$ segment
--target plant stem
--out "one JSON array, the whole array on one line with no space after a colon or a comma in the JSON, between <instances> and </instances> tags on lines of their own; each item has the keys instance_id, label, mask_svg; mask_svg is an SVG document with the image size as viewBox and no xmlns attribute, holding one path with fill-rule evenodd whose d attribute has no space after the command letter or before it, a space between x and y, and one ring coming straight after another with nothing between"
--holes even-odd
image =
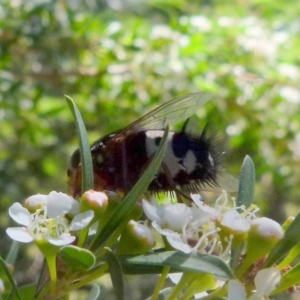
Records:
<instances>
[{"instance_id":1,"label":"plant stem","mask_svg":"<svg viewBox=\"0 0 300 300\"><path fill-rule=\"evenodd\" d=\"M48 265L50 276L51 281L50 284L50 293L51 295L55 295L56 289L57 274L56 269L56 255L48 255L47 254L46 259Z\"/></svg>"},{"instance_id":2,"label":"plant stem","mask_svg":"<svg viewBox=\"0 0 300 300\"><path fill-rule=\"evenodd\" d=\"M159 279L159 280L154 291L152 295L151 300L155 300L157 299L162 288L164 284L168 274L170 270L170 267L164 267Z\"/></svg>"}]
</instances>

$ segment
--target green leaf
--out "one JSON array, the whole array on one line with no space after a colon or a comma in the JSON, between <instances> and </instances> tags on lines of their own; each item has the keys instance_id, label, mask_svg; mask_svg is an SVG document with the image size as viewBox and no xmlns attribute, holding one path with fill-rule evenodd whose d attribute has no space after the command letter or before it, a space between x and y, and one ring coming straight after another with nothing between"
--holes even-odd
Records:
<instances>
[{"instance_id":1,"label":"green leaf","mask_svg":"<svg viewBox=\"0 0 300 300\"><path fill-rule=\"evenodd\" d=\"M88 141L87 134L83 120L79 111L75 103L69 96L65 95L66 100L70 108L75 119L78 133L79 137L80 151L82 166L82 187L81 194L90 189L93 189L94 183L93 163L92 162L90 146Z\"/></svg>"},{"instance_id":2,"label":"green leaf","mask_svg":"<svg viewBox=\"0 0 300 300\"><path fill-rule=\"evenodd\" d=\"M278 263L284 256L287 252L291 250L296 244L300 242L300 213L298 213L298 214L290 225L287 229L282 240L280 241L270 253L265 263L265 267L269 267L273 265L274 263Z\"/></svg>"},{"instance_id":3,"label":"green leaf","mask_svg":"<svg viewBox=\"0 0 300 300\"><path fill-rule=\"evenodd\" d=\"M96 260L94 254L88 250L73 245L69 245L61 248L59 252L59 255L62 261L69 267L73 270L76 271L84 271L89 269L94 266Z\"/></svg>"},{"instance_id":4,"label":"green leaf","mask_svg":"<svg viewBox=\"0 0 300 300\"><path fill-rule=\"evenodd\" d=\"M11 284L13 296L18 300L22 300L23 299L15 282L15 281L4 260L0 257L0 267L4 272L7 277L10 284Z\"/></svg>"},{"instance_id":5,"label":"green leaf","mask_svg":"<svg viewBox=\"0 0 300 300\"><path fill-rule=\"evenodd\" d=\"M107 252L107 256L106 254L108 265L109 263L109 270L114 290L116 297L117 300L123 300L124 298L124 287L123 276L122 267L117 257L110 249L106 248Z\"/></svg>"},{"instance_id":6,"label":"green leaf","mask_svg":"<svg viewBox=\"0 0 300 300\"><path fill-rule=\"evenodd\" d=\"M168 125L166 128L158 149L155 154L148 167L141 177L135 185L129 192L125 197L120 205L113 214L107 223L100 232L97 233L93 240L90 247L91 251L95 252L106 240L120 224L133 208L139 200L141 196L147 189L161 163L163 159L167 144L167 140L169 129Z\"/></svg>"},{"instance_id":7,"label":"green leaf","mask_svg":"<svg viewBox=\"0 0 300 300\"><path fill-rule=\"evenodd\" d=\"M18 255L19 251L19 243L15 241L14 240L11 246L8 254L5 259L5 261L7 264L11 264L14 265Z\"/></svg>"},{"instance_id":8,"label":"green leaf","mask_svg":"<svg viewBox=\"0 0 300 300\"><path fill-rule=\"evenodd\" d=\"M93 284L91 289L86 299L87 300L97 300L100 294L100 287L98 285L94 284Z\"/></svg>"},{"instance_id":9,"label":"green leaf","mask_svg":"<svg viewBox=\"0 0 300 300\"><path fill-rule=\"evenodd\" d=\"M26 285L19 288L19 292L23 300L24 299L36 299L35 296L36 285L32 284L30 285ZM17 295L14 293L10 295L8 291L7 293L6 290L2 295L1 293L2 298L0 298L2 300L2 299L17 300L19 299Z\"/></svg>"},{"instance_id":10,"label":"green leaf","mask_svg":"<svg viewBox=\"0 0 300 300\"><path fill-rule=\"evenodd\" d=\"M225 262L221 259L216 256L205 254L196 253L186 254L182 252L176 251L165 251L167 252L155 253L151 253L140 256L134 257L120 257L120 260L123 266L123 269L125 269L126 265L138 265L146 270L147 268L155 266L168 266L178 271L176 272L185 271L192 271L202 273L212 274L226 280L234 278L233 273Z\"/></svg>"},{"instance_id":11,"label":"green leaf","mask_svg":"<svg viewBox=\"0 0 300 300\"><path fill-rule=\"evenodd\" d=\"M248 207L251 205L253 198L254 194L255 178L255 170L253 162L251 158L247 155L244 160L242 165L240 179L239 184L239 188L237 202L237 206L245 205L243 206Z\"/></svg>"},{"instance_id":12,"label":"green leaf","mask_svg":"<svg viewBox=\"0 0 300 300\"><path fill-rule=\"evenodd\" d=\"M34 298L36 287L36 285L34 284L29 284L31 285L26 285L19 288L20 293L23 298L26 299L36 299Z\"/></svg>"},{"instance_id":13,"label":"green leaf","mask_svg":"<svg viewBox=\"0 0 300 300\"><path fill-rule=\"evenodd\" d=\"M161 273L163 270L163 266L159 265L153 265L133 264L127 264L126 262L124 265L122 260L122 265L123 273L129 275L136 275L157 274L161 274ZM170 272L171 273L178 272L178 270L171 269Z\"/></svg>"}]
</instances>

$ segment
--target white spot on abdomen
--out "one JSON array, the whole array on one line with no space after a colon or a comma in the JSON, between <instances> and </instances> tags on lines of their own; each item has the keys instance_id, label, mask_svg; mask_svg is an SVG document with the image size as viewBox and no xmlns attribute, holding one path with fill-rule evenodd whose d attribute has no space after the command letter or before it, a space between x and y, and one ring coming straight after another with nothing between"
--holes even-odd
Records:
<instances>
[{"instance_id":1,"label":"white spot on abdomen","mask_svg":"<svg viewBox=\"0 0 300 300\"><path fill-rule=\"evenodd\" d=\"M179 165L179 160L174 154L172 144L174 132L169 132L167 140L167 146L163 162L166 165L171 176L173 178L177 175L180 169L186 170L183 166ZM161 130L148 130L150 131L146 131L146 147L147 155L150 159L151 158L157 150L159 146L155 143L157 138L162 138L165 131ZM160 168L158 172L163 172L163 168Z\"/></svg>"},{"instance_id":2,"label":"white spot on abdomen","mask_svg":"<svg viewBox=\"0 0 300 300\"><path fill-rule=\"evenodd\" d=\"M186 169L186 172L189 174L194 171L197 163L197 160L195 155L192 150L188 150L190 151L187 151L186 155L183 160L183 163Z\"/></svg>"}]
</instances>

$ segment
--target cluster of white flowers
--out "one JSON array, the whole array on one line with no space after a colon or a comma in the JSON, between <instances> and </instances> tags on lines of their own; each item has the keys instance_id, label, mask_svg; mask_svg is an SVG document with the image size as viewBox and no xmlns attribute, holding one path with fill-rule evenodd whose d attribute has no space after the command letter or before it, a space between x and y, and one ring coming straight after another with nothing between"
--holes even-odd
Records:
<instances>
[{"instance_id":1,"label":"cluster of white flowers","mask_svg":"<svg viewBox=\"0 0 300 300\"><path fill-rule=\"evenodd\" d=\"M77 201L71 197L65 194L53 191L48 195L39 194L29 197L25 202L25 208L19 203L14 203L9 209L9 214L13 220L24 226L21 227L13 227L6 230L7 234L13 239L19 242L28 243L33 241L40 242L47 242L56 246L62 246L72 243L77 238L69 232L80 230L88 226L94 217L94 213L91 209L83 213L79 213L79 205ZM75 216L70 223L69 219L66 216Z\"/></svg>"},{"instance_id":2,"label":"cluster of white flowers","mask_svg":"<svg viewBox=\"0 0 300 300\"><path fill-rule=\"evenodd\" d=\"M183 203L169 204L159 206L154 199L151 204L143 199L143 208L146 215L152 222L152 226L161 234L165 236L172 247L185 253L189 253L193 251L218 255L225 259L229 258L232 241L235 233L240 235L250 229L252 219L255 217L256 207L240 213L237 207L229 208L228 198L225 190L222 195L216 201L215 207L211 207L205 204L201 199L200 195L194 194L191 195L194 205L190 207ZM226 227L230 233L222 239L221 230Z\"/></svg>"},{"instance_id":3,"label":"cluster of white flowers","mask_svg":"<svg viewBox=\"0 0 300 300\"><path fill-rule=\"evenodd\" d=\"M227 194L224 190L222 194L216 201L214 207L205 204L201 199L200 195L192 194L191 197L194 203L190 206L183 203L160 205L154 200L150 203L143 200L143 208L148 219L152 221L152 225L161 235L165 236L169 244L175 249L185 253L198 252L216 255L229 262L232 248L243 242L247 241L246 253L247 257L245 262L242 266L240 276L257 259L266 254L263 250L269 251L272 246L284 236L284 232L279 223L265 217L259 218L255 215L259 209L256 205L252 205L248 208L235 206L235 199L230 206ZM278 268L273 267L265 269L259 270L254 279L254 283L255 287L248 296L242 283L236 279L229 281L228 290L228 300L238 299L243 300L254 300L263 299L267 296L274 290L281 279L281 275ZM182 274L176 274L175 283L181 278ZM217 287L226 283L215 280ZM202 297L207 293L202 293L196 296ZM264 246L260 247L261 241ZM262 250L257 249L258 245Z\"/></svg>"}]
</instances>

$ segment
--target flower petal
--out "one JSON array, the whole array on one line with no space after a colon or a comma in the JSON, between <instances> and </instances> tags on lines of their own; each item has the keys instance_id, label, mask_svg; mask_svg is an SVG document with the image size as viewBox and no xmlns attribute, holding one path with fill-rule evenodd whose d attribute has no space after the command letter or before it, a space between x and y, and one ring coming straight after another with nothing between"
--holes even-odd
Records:
<instances>
[{"instance_id":1,"label":"flower petal","mask_svg":"<svg viewBox=\"0 0 300 300\"><path fill-rule=\"evenodd\" d=\"M76 237L71 235L67 233L64 233L57 238L56 238L49 236L46 237L46 240L53 245L58 246L62 246L70 244L74 241L75 241Z\"/></svg>"},{"instance_id":2,"label":"flower petal","mask_svg":"<svg viewBox=\"0 0 300 300\"><path fill-rule=\"evenodd\" d=\"M70 216L72 218L79 213L80 209L80 207L79 202L74 199L75 198L70 197L71 201L71 208L69 212L68 211L68 216Z\"/></svg>"},{"instance_id":3,"label":"flower petal","mask_svg":"<svg viewBox=\"0 0 300 300\"><path fill-rule=\"evenodd\" d=\"M47 197L47 216L51 218L54 218L58 216L67 214L71 209L72 205L72 202L71 197L66 194L59 192L53 191L52 190Z\"/></svg>"},{"instance_id":4,"label":"flower petal","mask_svg":"<svg viewBox=\"0 0 300 300\"><path fill-rule=\"evenodd\" d=\"M232 209L223 214L223 215L222 225L231 229L234 231L241 232L247 232L250 228L251 225L249 220L244 218L236 209Z\"/></svg>"},{"instance_id":5,"label":"flower petal","mask_svg":"<svg viewBox=\"0 0 300 300\"><path fill-rule=\"evenodd\" d=\"M76 231L84 228L89 225L89 224L92 220L94 217L94 211L90 210L83 213L81 213L75 216L70 225L69 228L70 231Z\"/></svg>"},{"instance_id":6,"label":"flower petal","mask_svg":"<svg viewBox=\"0 0 300 300\"><path fill-rule=\"evenodd\" d=\"M164 210L163 220L160 222L162 223L168 228L169 228L177 232L181 232L183 227L191 216L192 216L192 212L186 204L180 203L176 204L168 204L163 206Z\"/></svg>"},{"instance_id":7,"label":"flower petal","mask_svg":"<svg viewBox=\"0 0 300 300\"><path fill-rule=\"evenodd\" d=\"M168 274L168 278L170 278L170 279L174 284L178 284L181 279L183 275L183 273L181 272L177 273L170 273Z\"/></svg>"},{"instance_id":8,"label":"flower petal","mask_svg":"<svg viewBox=\"0 0 300 300\"><path fill-rule=\"evenodd\" d=\"M14 240L19 242L28 243L32 241L33 241L33 237L28 233L25 227L15 227L11 228L7 228L6 230L6 233Z\"/></svg>"},{"instance_id":9,"label":"flower petal","mask_svg":"<svg viewBox=\"0 0 300 300\"><path fill-rule=\"evenodd\" d=\"M187 254L192 252L192 249L188 244L184 243L182 239L178 233L174 233L174 234L166 236L168 241L172 247Z\"/></svg>"},{"instance_id":10,"label":"flower petal","mask_svg":"<svg viewBox=\"0 0 300 300\"><path fill-rule=\"evenodd\" d=\"M277 268L271 267L272 268L268 268L260 270L255 277L254 282L256 287L257 293L260 296L269 296L270 294L276 287L279 283L281 279L281 274L279 270Z\"/></svg>"},{"instance_id":11,"label":"flower petal","mask_svg":"<svg viewBox=\"0 0 300 300\"><path fill-rule=\"evenodd\" d=\"M240 281L234 279L229 281L228 290L228 300L246 300L246 293L245 288Z\"/></svg>"},{"instance_id":12,"label":"flower petal","mask_svg":"<svg viewBox=\"0 0 300 300\"><path fill-rule=\"evenodd\" d=\"M94 235L97 231L99 223L98 221L94 223L89 229L88 235L91 236L89 235Z\"/></svg>"},{"instance_id":13,"label":"flower petal","mask_svg":"<svg viewBox=\"0 0 300 300\"><path fill-rule=\"evenodd\" d=\"M14 203L9 209L9 214L12 219L18 223L25 226L28 226L30 223L31 218L30 215L29 211L25 208L19 203Z\"/></svg>"},{"instance_id":14,"label":"flower petal","mask_svg":"<svg viewBox=\"0 0 300 300\"><path fill-rule=\"evenodd\" d=\"M158 211L158 207L155 206L150 204L149 202L143 199L142 202L143 209L145 214L146 214L147 218L151 220L151 221L155 221L159 223L160 223L160 217Z\"/></svg>"}]
</instances>

